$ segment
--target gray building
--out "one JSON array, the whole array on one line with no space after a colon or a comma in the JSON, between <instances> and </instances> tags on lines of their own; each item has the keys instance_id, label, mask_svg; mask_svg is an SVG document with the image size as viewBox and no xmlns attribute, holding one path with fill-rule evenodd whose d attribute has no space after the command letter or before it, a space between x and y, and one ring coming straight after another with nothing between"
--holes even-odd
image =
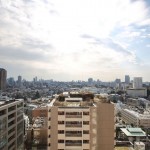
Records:
<instances>
[{"instance_id":1,"label":"gray building","mask_svg":"<svg viewBox=\"0 0 150 150\"><path fill-rule=\"evenodd\" d=\"M130 83L130 76L129 75L125 75L125 83L128 84Z\"/></svg>"},{"instance_id":2,"label":"gray building","mask_svg":"<svg viewBox=\"0 0 150 150\"><path fill-rule=\"evenodd\" d=\"M6 85L7 71L5 69L1 68L0 69L0 90L4 91L6 89Z\"/></svg>"},{"instance_id":3,"label":"gray building","mask_svg":"<svg viewBox=\"0 0 150 150\"><path fill-rule=\"evenodd\" d=\"M16 100L4 101L0 100L0 150L23 150L24 148L24 139L23 141L24 133L24 128L23 111L23 100Z\"/></svg>"}]
</instances>

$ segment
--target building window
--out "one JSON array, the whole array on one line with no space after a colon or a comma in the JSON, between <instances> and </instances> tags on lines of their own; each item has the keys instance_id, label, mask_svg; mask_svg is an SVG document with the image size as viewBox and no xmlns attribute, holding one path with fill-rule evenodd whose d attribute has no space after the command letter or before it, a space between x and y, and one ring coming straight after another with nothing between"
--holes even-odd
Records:
<instances>
[{"instance_id":1,"label":"building window","mask_svg":"<svg viewBox=\"0 0 150 150\"><path fill-rule=\"evenodd\" d=\"M83 134L89 134L89 130L83 130Z\"/></svg>"},{"instance_id":2,"label":"building window","mask_svg":"<svg viewBox=\"0 0 150 150\"><path fill-rule=\"evenodd\" d=\"M1 110L0 112L0 116L2 116L6 114L6 108L5 110Z\"/></svg>"},{"instance_id":3,"label":"building window","mask_svg":"<svg viewBox=\"0 0 150 150\"><path fill-rule=\"evenodd\" d=\"M12 111L16 109L16 106L12 106L8 108L8 112Z\"/></svg>"},{"instance_id":4,"label":"building window","mask_svg":"<svg viewBox=\"0 0 150 150\"><path fill-rule=\"evenodd\" d=\"M64 111L58 111L58 115L64 115Z\"/></svg>"},{"instance_id":5,"label":"building window","mask_svg":"<svg viewBox=\"0 0 150 150\"><path fill-rule=\"evenodd\" d=\"M80 121L66 121L66 127L82 127L82 122Z\"/></svg>"},{"instance_id":6,"label":"building window","mask_svg":"<svg viewBox=\"0 0 150 150\"><path fill-rule=\"evenodd\" d=\"M83 140L83 143L89 143L89 140Z\"/></svg>"},{"instance_id":7,"label":"building window","mask_svg":"<svg viewBox=\"0 0 150 150\"><path fill-rule=\"evenodd\" d=\"M65 145L68 146L82 146L82 140L66 140Z\"/></svg>"},{"instance_id":8,"label":"building window","mask_svg":"<svg viewBox=\"0 0 150 150\"><path fill-rule=\"evenodd\" d=\"M64 140L60 139L59 138L58 143L64 143Z\"/></svg>"},{"instance_id":9,"label":"building window","mask_svg":"<svg viewBox=\"0 0 150 150\"><path fill-rule=\"evenodd\" d=\"M11 143L8 148L9 149L13 146L15 145L15 141Z\"/></svg>"},{"instance_id":10,"label":"building window","mask_svg":"<svg viewBox=\"0 0 150 150\"><path fill-rule=\"evenodd\" d=\"M64 124L64 121L58 121L58 124Z\"/></svg>"},{"instance_id":11,"label":"building window","mask_svg":"<svg viewBox=\"0 0 150 150\"><path fill-rule=\"evenodd\" d=\"M84 126L85 125L89 125L89 121L83 121Z\"/></svg>"},{"instance_id":12,"label":"building window","mask_svg":"<svg viewBox=\"0 0 150 150\"><path fill-rule=\"evenodd\" d=\"M65 135L68 137L70 136L71 137L81 137L82 135L82 131L66 131Z\"/></svg>"},{"instance_id":13,"label":"building window","mask_svg":"<svg viewBox=\"0 0 150 150\"><path fill-rule=\"evenodd\" d=\"M58 134L64 134L64 130L58 130Z\"/></svg>"},{"instance_id":14,"label":"building window","mask_svg":"<svg viewBox=\"0 0 150 150\"><path fill-rule=\"evenodd\" d=\"M83 112L83 115L89 115L89 112Z\"/></svg>"},{"instance_id":15,"label":"building window","mask_svg":"<svg viewBox=\"0 0 150 150\"><path fill-rule=\"evenodd\" d=\"M17 108L18 108L23 106L23 102L22 102L18 104L17 103Z\"/></svg>"}]
</instances>

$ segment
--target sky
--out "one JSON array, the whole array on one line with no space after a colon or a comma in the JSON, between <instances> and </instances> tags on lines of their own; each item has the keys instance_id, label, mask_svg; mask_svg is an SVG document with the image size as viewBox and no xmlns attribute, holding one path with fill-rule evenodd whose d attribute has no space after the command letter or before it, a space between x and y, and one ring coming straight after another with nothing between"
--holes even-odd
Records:
<instances>
[{"instance_id":1,"label":"sky","mask_svg":"<svg viewBox=\"0 0 150 150\"><path fill-rule=\"evenodd\" d=\"M32 80L36 75L38 78L51 79L62 81L79 80L86 80L90 77L96 80L99 79L103 81L113 81L117 78L124 80L124 75L130 75L130 77L143 77L143 81L150 81L150 22L150 0L0 0L0 68L6 68L9 77L16 77L19 75L28 80Z\"/></svg>"}]
</instances>

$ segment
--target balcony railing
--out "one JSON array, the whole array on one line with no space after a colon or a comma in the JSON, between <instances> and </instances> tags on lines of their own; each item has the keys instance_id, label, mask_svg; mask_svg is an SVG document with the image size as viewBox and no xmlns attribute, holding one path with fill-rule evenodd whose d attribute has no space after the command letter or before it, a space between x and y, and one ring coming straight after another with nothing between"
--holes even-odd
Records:
<instances>
[{"instance_id":1,"label":"balcony railing","mask_svg":"<svg viewBox=\"0 0 150 150\"><path fill-rule=\"evenodd\" d=\"M64 126L69 127L82 127L82 124L67 124Z\"/></svg>"},{"instance_id":2,"label":"balcony railing","mask_svg":"<svg viewBox=\"0 0 150 150\"><path fill-rule=\"evenodd\" d=\"M65 146L82 146L82 143L65 143Z\"/></svg>"},{"instance_id":3,"label":"balcony railing","mask_svg":"<svg viewBox=\"0 0 150 150\"><path fill-rule=\"evenodd\" d=\"M82 115L66 115L66 118L82 118Z\"/></svg>"},{"instance_id":4,"label":"balcony railing","mask_svg":"<svg viewBox=\"0 0 150 150\"><path fill-rule=\"evenodd\" d=\"M81 133L79 134L80 133L76 134L70 133L66 133L66 137L82 137L82 134Z\"/></svg>"},{"instance_id":5,"label":"balcony railing","mask_svg":"<svg viewBox=\"0 0 150 150\"><path fill-rule=\"evenodd\" d=\"M6 145L7 141L6 139L2 139L0 142L0 148L1 148Z\"/></svg>"}]
</instances>

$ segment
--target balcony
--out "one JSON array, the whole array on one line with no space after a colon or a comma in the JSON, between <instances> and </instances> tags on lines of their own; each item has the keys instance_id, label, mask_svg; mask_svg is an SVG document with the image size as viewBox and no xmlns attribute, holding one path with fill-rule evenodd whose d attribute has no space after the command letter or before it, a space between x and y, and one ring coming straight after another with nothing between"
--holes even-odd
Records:
<instances>
[{"instance_id":1,"label":"balcony","mask_svg":"<svg viewBox=\"0 0 150 150\"><path fill-rule=\"evenodd\" d=\"M66 144L65 142L65 146L82 146L82 143L71 143L67 142Z\"/></svg>"},{"instance_id":2,"label":"balcony","mask_svg":"<svg viewBox=\"0 0 150 150\"><path fill-rule=\"evenodd\" d=\"M15 111L16 110L16 106L12 106L8 108L8 112Z\"/></svg>"},{"instance_id":3,"label":"balcony","mask_svg":"<svg viewBox=\"0 0 150 150\"><path fill-rule=\"evenodd\" d=\"M82 115L66 115L66 118L82 118Z\"/></svg>"},{"instance_id":4,"label":"balcony","mask_svg":"<svg viewBox=\"0 0 150 150\"><path fill-rule=\"evenodd\" d=\"M82 140L65 140L65 145L68 146L68 145L73 146L79 146L77 145L82 146Z\"/></svg>"},{"instance_id":5,"label":"balcony","mask_svg":"<svg viewBox=\"0 0 150 150\"><path fill-rule=\"evenodd\" d=\"M75 134L73 133L66 133L66 135L64 136L69 137L82 137L82 133Z\"/></svg>"},{"instance_id":6,"label":"balcony","mask_svg":"<svg viewBox=\"0 0 150 150\"><path fill-rule=\"evenodd\" d=\"M15 125L15 120L12 120L12 121L8 123L8 128L14 125Z\"/></svg>"},{"instance_id":7,"label":"balcony","mask_svg":"<svg viewBox=\"0 0 150 150\"><path fill-rule=\"evenodd\" d=\"M72 128L77 127L82 127L82 124L66 124L65 127L74 127Z\"/></svg>"},{"instance_id":8,"label":"balcony","mask_svg":"<svg viewBox=\"0 0 150 150\"><path fill-rule=\"evenodd\" d=\"M0 149L3 147L7 144L7 140L5 139L1 139L0 144Z\"/></svg>"},{"instance_id":9,"label":"balcony","mask_svg":"<svg viewBox=\"0 0 150 150\"><path fill-rule=\"evenodd\" d=\"M0 112L0 116L6 115L6 109L2 110Z\"/></svg>"}]
</instances>

